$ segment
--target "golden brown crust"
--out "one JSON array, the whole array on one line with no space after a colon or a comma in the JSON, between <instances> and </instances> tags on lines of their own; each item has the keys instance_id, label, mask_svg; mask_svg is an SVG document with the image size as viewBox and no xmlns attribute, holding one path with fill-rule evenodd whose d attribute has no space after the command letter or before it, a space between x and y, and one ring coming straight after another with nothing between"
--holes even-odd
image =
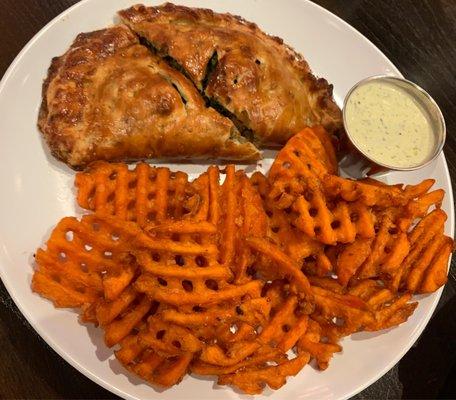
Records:
<instances>
[{"instance_id":1,"label":"golden brown crust","mask_svg":"<svg viewBox=\"0 0 456 400\"><path fill-rule=\"evenodd\" d=\"M54 156L75 168L81 168L96 160L134 160L148 158L217 158L239 160L257 160L260 152L251 144L242 139L231 121L205 105L204 101L191 82L140 44L136 36L124 24L107 29L78 35L68 51L60 57L53 59L43 86L43 97L38 124Z\"/></svg>"},{"instance_id":2,"label":"golden brown crust","mask_svg":"<svg viewBox=\"0 0 456 400\"><path fill-rule=\"evenodd\" d=\"M261 31L255 24L233 15L216 13L211 10L184 7L168 3L157 7L148 7L137 5L119 12L121 19L133 29L139 36L143 37L164 56L170 57L179 63L198 88L210 98L223 106L247 127L253 131L259 143L283 144L290 136L305 127L321 124L330 132L334 132L342 128L341 114L332 97L332 87L323 79L318 79L313 76L306 61L279 38L270 36ZM218 60L214 70L210 71L210 63L216 53Z\"/></svg>"}]
</instances>

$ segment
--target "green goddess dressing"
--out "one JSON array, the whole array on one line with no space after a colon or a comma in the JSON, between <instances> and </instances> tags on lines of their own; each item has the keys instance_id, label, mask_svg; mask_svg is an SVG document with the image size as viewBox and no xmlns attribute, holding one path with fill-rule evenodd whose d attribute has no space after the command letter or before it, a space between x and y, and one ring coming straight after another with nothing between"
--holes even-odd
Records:
<instances>
[{"instance_id":1,"label":"green goddess dressing","mask_svg":"<svg viewBox=\"0 0 456 400\"><path fill-rule=\"evenodd\" d=\"M429 120L425 111L406 90L386 82L371 81L358 87L352 92L345 106L345 123L351 139L358 149L374 161L392 167L413 167L423 163L430 157L435 144L435 140Z\"/></svg>"}]
</instances>

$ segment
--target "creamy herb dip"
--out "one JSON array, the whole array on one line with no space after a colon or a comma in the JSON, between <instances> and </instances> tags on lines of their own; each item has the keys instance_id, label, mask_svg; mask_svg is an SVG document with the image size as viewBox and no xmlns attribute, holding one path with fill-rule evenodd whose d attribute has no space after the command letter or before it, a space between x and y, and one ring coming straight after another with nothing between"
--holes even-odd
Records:
<instances>
[{"instance_id":1,"label":"creamy herb dip","mask_svg":"<svg viewBox=\"0 0 456 400\"><path fill-rule=\"evenodd\" d=\"M423 163L430 157L435 145L435 140L429 120L425 111L406 90L386 82L371 81L361 85L352 92L345 106L345 118L346 128L353 143L372 160L393 167L413 167Z\"/></svg>"}]
</instances>

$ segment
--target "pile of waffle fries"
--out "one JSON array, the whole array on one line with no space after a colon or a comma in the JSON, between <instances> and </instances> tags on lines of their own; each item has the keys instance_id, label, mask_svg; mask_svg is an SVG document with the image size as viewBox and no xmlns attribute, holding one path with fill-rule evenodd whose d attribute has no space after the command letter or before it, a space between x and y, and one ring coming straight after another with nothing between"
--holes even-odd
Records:
<instances>
[{"instance_id":1,"label":"pile of waffle fries","mask_svg":"<svg viewBox=\"0 0 456 400\"><path fill-rule=\"evenodd\" d=\"M333 354L341 351L340 339L355 332L382 330L405 322L418 304L411 301L413 293L430 293L446 283L448 259L453 248L453 240L444 235L445 214L439 207L444 195L443 190L429 191L434 181L426 180L417 185L387 185L371 179L354 181L339 177L333 148L322 128L316 127L296 134L279 153L267 177L257 171L250 177L230 164L223 170L213 166L191 183L186 174L142 163L130 170L126 164L96 163L76 176L78 205L91 212L81 218L65 217L57 224L44 248L37 250L32 289L52 301L56 307L79 308L83 322L96 324L104 330L106 346L115 347L115 356L127 369L154 385L168 387L179 383L187 373L218 376L218 384L235 386L247 394L261 393L266 385L277 390L312 360L316 368L326 369Z\"/></svg>"}]
</instances>

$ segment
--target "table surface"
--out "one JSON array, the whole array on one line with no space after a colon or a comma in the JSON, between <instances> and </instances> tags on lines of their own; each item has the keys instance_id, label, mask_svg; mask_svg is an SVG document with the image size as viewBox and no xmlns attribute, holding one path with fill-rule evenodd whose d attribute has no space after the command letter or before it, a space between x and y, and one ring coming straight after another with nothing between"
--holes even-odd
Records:
<instances>
[{"instance_id":1,"label":"table surface","mask_svg":"<svg viewBox=\"0 0 456 400\"><path fill-rule=\"evenodd\" d=\"M339 16L352 25L378 46L406 77L422 86L437 100L446 118L448 132L445 152L454 187L456 187L456 87L454 79L456 71L456 2L452 0L319 0L315 1ZM57 355L33 330L17 309L0 281L0 398L117 398L78 372ZM456 256L450 268L450 278L434 315L420 339L398 364L382 378L358 395L355 399L438 398L456 398L455 378L456 342ZM71 0L0 0L0 77L29 39L51 19L77 1Z\"/></svg>"}]
</instances>

